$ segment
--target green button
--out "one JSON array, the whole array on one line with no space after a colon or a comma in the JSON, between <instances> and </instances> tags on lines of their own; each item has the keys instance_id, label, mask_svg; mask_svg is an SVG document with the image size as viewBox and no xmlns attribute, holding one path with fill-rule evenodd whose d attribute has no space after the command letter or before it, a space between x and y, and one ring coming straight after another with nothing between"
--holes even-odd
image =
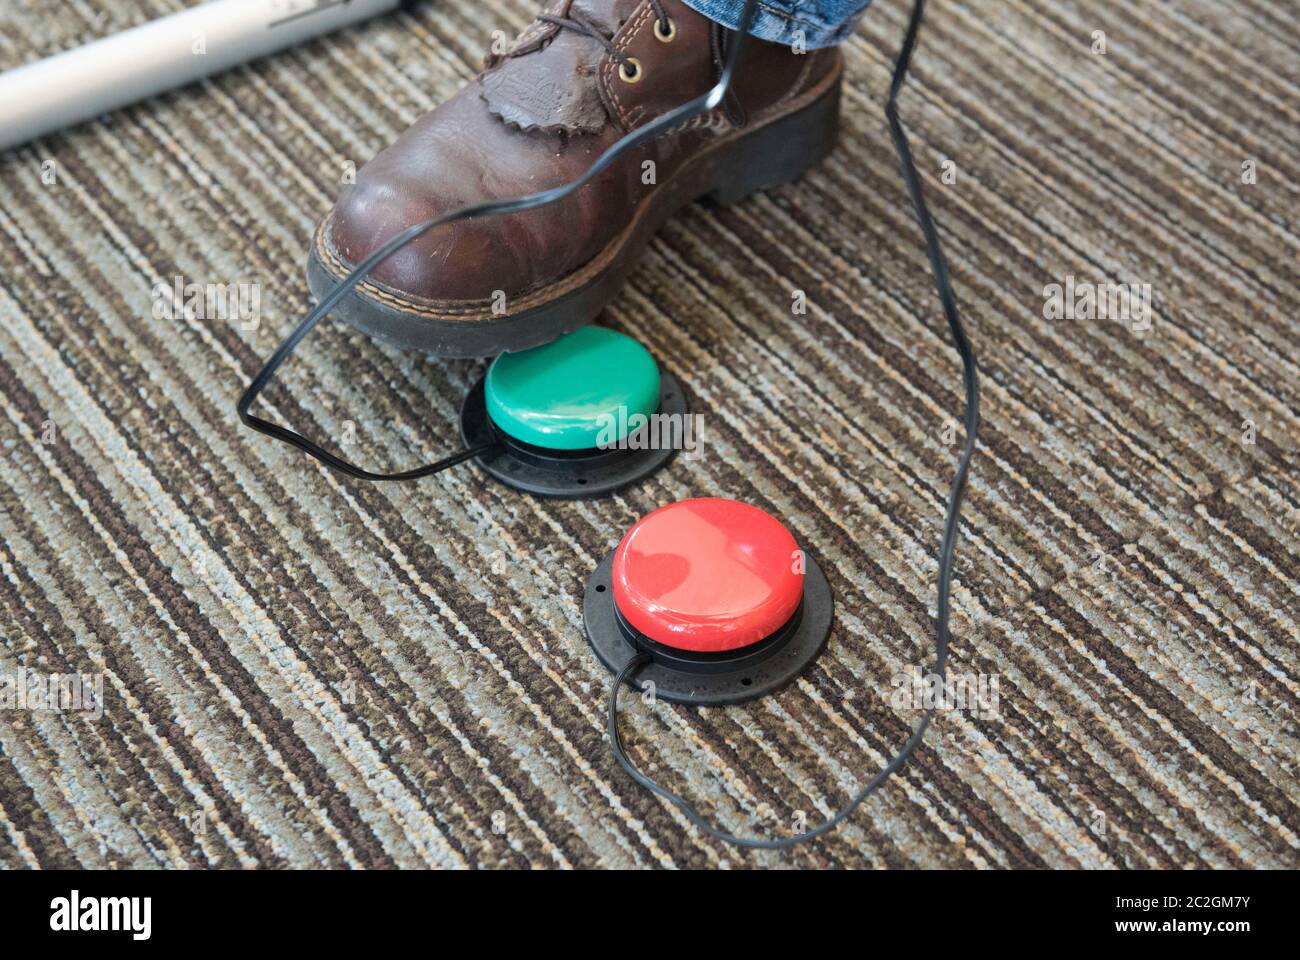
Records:
<instances>
[{"instance_id":1,"label":"green button","mask_svg":"<svg viewBox=\"0 0 1300 960\"><path fill-rule=\"evenodd\" d=\"M489 367L485 388L488 415L501 430L519 441L550 449L567 450L588 449L618 441L659 408L660 374L651 354L632 338L605 328L589 325L548 344L525 351L498 356Z\"/></svg>"}]
</instances>

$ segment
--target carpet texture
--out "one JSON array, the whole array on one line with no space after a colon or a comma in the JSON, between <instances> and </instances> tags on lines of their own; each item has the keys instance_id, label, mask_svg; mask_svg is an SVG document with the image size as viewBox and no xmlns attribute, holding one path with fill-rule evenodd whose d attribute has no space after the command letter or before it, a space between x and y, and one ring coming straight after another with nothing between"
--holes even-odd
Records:
<instances>
[{"instance_id":1,"label":"carpet texture","mask_svg":"<svg viewBox=\"0 0 1300 960\"><path fill-rule=\"evenodd\" d=\"M532 0L432 0L413 13L380 20L0 156L0 677L102 677L102 711L6 709L0 714L0 862L9 867L590 866L1253 867L1300 865L1298 528L1300 524L1300 285L1300 28L1283 7L1263 0L933 2L903 107L983 371L984 423L959 545L952 672L997 685L988 709L944 711L907 767L835 834L789 853L745 854L703 838L614 767L603 732L607 678L581 637L579 600L585 577L637 517L679 497L723 495L763 505L814 546L837 598L836 629L816 668L779 695L744 707L699 711L629 699L626 734L633 756L732 828L777 832L823 817L902 743L917 718L895 681L931 659L936 547L960 437L961 379L883 121L882 99L909 5L879 0L848 44L843 144L805 180L719 212L696 206L668 226L602 322L640 338L688 387L705 422L704 452L605 502L546 502L513 493L468 465L411 486L354 484L237 424L234 399L310 302L302 271L310 234L346 175L474 73L495 29L512 35L532 16ZM406 467L454 449L458 403L482 365L400 355L335 322L312 336L267 396L264 410L372 465ZM0 11L0 67L14 66L185 6L180 0L8 0ZM156 290L182 283L258 285L260 324L155 311ZM1149 284L1150 317L1049 319L1052 284Z\"/></svg>"}]
</instances>

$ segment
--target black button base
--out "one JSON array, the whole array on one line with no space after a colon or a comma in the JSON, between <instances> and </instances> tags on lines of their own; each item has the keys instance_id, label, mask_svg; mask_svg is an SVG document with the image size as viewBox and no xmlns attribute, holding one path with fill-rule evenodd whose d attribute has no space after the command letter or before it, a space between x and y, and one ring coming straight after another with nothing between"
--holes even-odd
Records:
<instances>
[{"instance_id":1,"label":"black button base","mask_svg":"<svg viewBox=\"0 0 1300 960\"><path fill-rule=\"evenodd\" d=\"M665 646L636 633L623 619L614 602L611 576L613 552L604 559L588 580L583 598L583 615L586 638L599 659L611 672L618 673L637 652L649 654L654 660L637 673L638 684L653 683L656 696L672 702L703 706L740 703L774 692L803 673L824 649L833 621L833 596L822 569L805 549L805 577L803 602L791 621L771 637L737 650L711 654L689 652Z\"/></svg>"},{"instance_id":2,"label":"black button base","mask_svg":"<svg viewBox=\"0 0 1300 960\"><path fill-rule=\"evenodd\" d=\"M465 444L470 447L493 443L501 444L497 450L476 458L474 462L496 479L515 489L540 496L573 499L597 498L607 495L649 476L667 464L678 451L674 449L596 449L588 451L551 450L517 441L494 426L487 412L483 377L465 398L461 413L461 433ZM684 418L690 410L684 389L672 374L662 373L658 414L669 414Z\"/></svg>"}]
</instances>

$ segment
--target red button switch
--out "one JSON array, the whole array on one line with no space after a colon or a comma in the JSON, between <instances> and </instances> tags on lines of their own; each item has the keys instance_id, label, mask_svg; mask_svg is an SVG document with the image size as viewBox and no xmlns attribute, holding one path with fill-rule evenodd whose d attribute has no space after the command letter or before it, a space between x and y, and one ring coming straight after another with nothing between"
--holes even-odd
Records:
<instances>
[{"instance_id":1,"label":"red button switch","mask_svg":"<svg viewBox=\"0 0 1300 960\"><path fill-rule=\"evenodd\" d=\"M700 652L721 652L753 644L776 632L795 613L803 594L803 566L797 543L783 524L758 507L726 499L694 499L667 505L644 517L626 534L615 553L612 568L614 600L628 623L651 639L674 648Z\"/></svg>"}]
</instances>

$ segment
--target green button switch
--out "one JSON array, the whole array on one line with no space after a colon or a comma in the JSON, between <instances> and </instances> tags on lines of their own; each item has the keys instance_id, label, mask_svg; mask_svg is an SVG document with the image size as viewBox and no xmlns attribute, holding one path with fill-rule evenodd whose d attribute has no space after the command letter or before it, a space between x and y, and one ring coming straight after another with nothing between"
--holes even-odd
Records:
<instances>
[{"instance_id":1,"label":"green button switch","mask_svg":"<svg viewBox=\"0 0 1300 960\"><path fill-rule=\"evenodd\" d=\"M659 408L660 374L651 353L633 339L603 327L587 326L545 345L517 353L500 355L489 367L485 387L487 410L492 421L513 439L544 448L562 450L589 449L621 439Z\"/></svg>"}]
</instances>

